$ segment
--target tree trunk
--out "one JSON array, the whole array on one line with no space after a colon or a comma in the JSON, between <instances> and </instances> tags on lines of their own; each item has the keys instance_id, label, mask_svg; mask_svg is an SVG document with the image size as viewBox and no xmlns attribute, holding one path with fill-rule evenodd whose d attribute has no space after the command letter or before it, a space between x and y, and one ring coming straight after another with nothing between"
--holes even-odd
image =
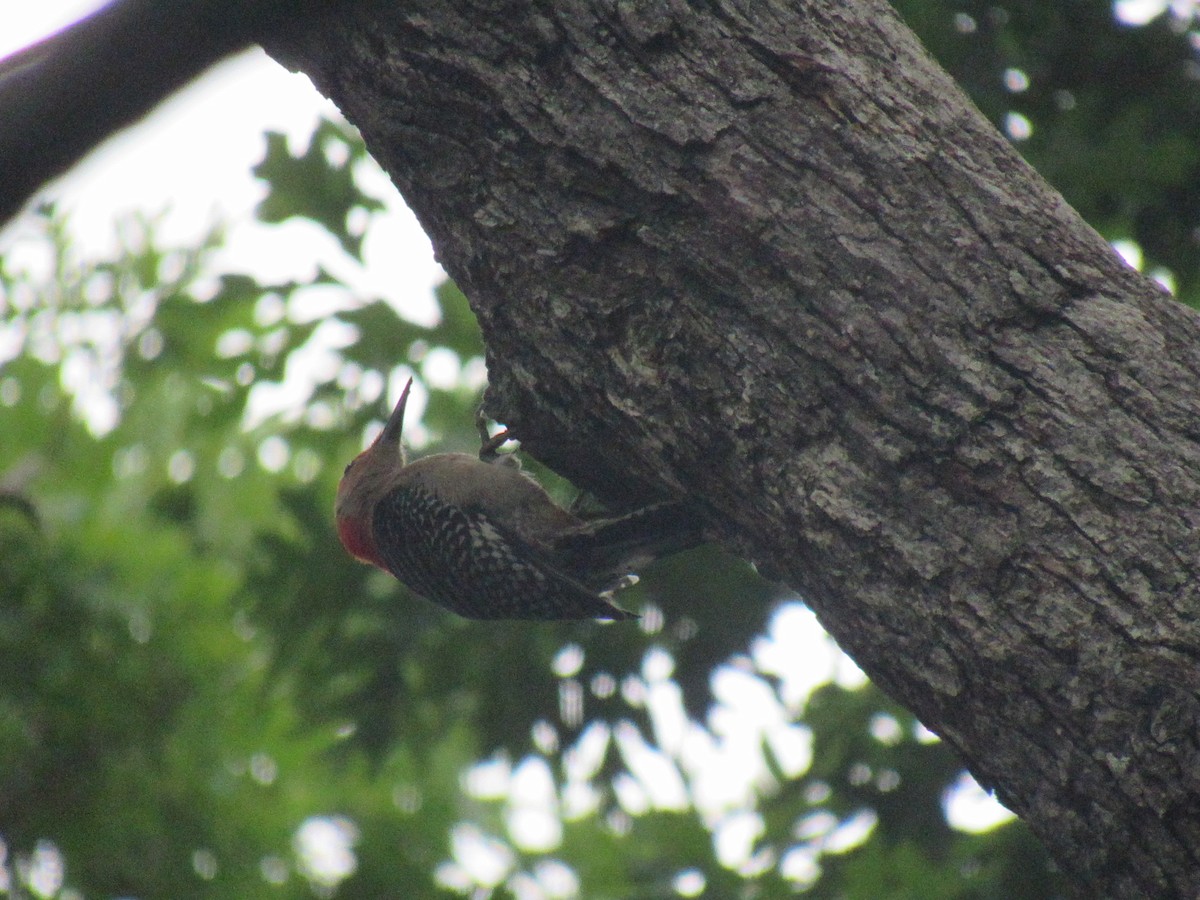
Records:
<instances>
[{"instance_id":1,"label":"tree trunk","mask_svg":"<svg viewBox=\"0 0 1200 900\"><path fill-rule=\"evenodd\" d=\"M585 488L617 500L653 494L685 496L704 509L728 542L794 586L868 674L962 753L974 775L1031 825L1063 866L1094 893L1115 897L1200 896L1200 537L1200 329L1195 315L1128 268L982 117L881 0L691 4L590 0L526 3L415 0L371 6L331 27L268 48L309 74L358 127L432 237L441 261L473 301L489 348L490 411L513 428L528 450Z\"/></svg>"}]
</instances>

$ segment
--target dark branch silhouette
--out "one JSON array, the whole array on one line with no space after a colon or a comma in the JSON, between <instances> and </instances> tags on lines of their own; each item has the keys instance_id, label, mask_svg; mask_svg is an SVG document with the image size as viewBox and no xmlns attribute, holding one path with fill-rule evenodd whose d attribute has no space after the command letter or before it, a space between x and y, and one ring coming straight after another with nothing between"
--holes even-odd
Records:
<instances>
[{"instance_id":1,"label":"dark branch silhouette","mask_svg":"<svg viewBox=\"0 0 1200 900\"><path fill-rule=\"evenodd\" d=\"M332 10L338 4L315 2L199 0L166 3L161 0L117 0L90 16L0 62L0 225L12 218L43 185L69 169L105 139L143 117L160 102L220 60L247 47L269 33L306 23L313 13Z\"/></svg>"}]
</instances>

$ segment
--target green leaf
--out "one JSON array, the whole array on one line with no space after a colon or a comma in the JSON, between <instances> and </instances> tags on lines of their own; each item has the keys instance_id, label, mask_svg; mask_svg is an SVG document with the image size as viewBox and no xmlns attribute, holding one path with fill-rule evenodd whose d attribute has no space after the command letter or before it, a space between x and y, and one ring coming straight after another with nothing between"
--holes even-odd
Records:
<instances>
[{"instance_id":1,"label":"green leaf","mask_svg":"<svg viewBox=\"0 0 1200 900\"><path fill-rule=\"evenodd\" d=\"M293 217L312 219L335 237L348 254L361 259L362 233L351 233L351 212L357 208L369 212L381 209L383 203L359 190L353 175L354 167L367 153L361 142L348 127L322 119L303 154L296 155L289 150L285 136L276 132L267 133L267 149L263 160L253 168L253 173L267 182L268 194L257 207L257 215L264 222L279 223Z\"/></svg>"}]
</instances>

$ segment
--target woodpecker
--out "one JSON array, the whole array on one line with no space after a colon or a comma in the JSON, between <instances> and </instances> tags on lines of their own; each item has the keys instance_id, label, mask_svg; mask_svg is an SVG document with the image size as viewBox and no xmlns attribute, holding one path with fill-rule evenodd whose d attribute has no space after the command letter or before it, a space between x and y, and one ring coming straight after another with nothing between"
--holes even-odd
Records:
<instances>
[{"instance_id":1,"label":"woodpecker","mask_svg":"<svg viewBox=\"0 0 1200 900\"><path fill-rule=\"evenodd\" d=\"M482 427L480 454L442 453L407 462L402 442L403 419L411 385L410 378L379 437L347 466L337 491L335 514L340 541L352 556L388 572L416 592L463 617L475 619L628 619L636 617L605 599L616 589L629 583L632 571L660 556L699 544L701 536L694 516L686 516L678 503L659 503L616 517L584 520L558 505L539 484L495 450L508 439L507 431L490 438Z\"/></svg>"}]
</instances>

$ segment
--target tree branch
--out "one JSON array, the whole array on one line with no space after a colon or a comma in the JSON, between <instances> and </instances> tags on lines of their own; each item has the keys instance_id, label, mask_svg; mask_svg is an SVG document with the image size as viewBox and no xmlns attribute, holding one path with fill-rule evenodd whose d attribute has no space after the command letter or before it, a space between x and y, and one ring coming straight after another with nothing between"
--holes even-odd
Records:
<instances>
[{"instance_id":1,"label":"tree branch","mask_svg":"<svg viewBox=\"0 0 1200 900\"><path fill-rule=\"evenodd\" d=\"M103 140L140 119L157 104L218 61L251 45L266 34L310 23L314 13L326 14L338 4L313 0L169 0L116 0L92 15L0 62L0 192L0 225L15 215L39 188L74 165Z\"/></svg>"},{"instance_id":2,"label":"tree branch","mask_svg":"<svg viewBox=\"0 0 1200 900\"><path fill-rule=\"evenodd\" d=\"M1105 896L1195 896L1200 890L1200 795L1194 763L1200 714L1197 510L1200 506L1200 336L1196 317L1125 266L980 115L880 0L696 4L508 3L416 0L350 16L336 27L274 41L350 116L432 236L440 258L473 302L489 345L490 408L538 458L605 497L653 493L691 497L744 553L785 575L866 671L962 753L977 777L1026 819L1078 881Z\"/></svg>"}]
</instances>

